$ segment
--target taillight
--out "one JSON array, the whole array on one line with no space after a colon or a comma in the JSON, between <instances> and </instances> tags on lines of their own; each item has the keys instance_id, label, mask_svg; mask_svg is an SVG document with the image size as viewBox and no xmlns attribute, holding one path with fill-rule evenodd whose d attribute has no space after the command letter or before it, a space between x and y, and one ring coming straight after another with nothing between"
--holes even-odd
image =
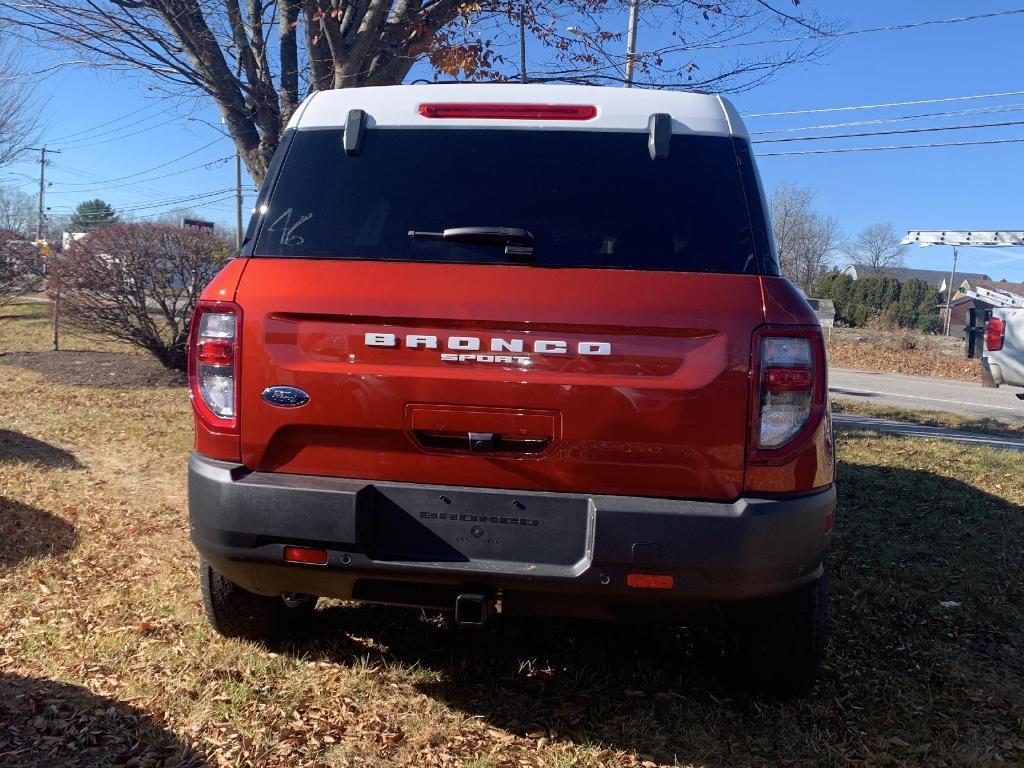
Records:
<instances>
[{"instance_id":1,"label":"taillight","mask_svg":"<svg viewBox=\"0 0 1024 768\"><path fill-rule=\"evenodd\" d=\"M238 425L238 398L241 316L241 309L232 302L211 302L201 301L198 305L192 322L189 351L189 375L190 393L197 415L206 426L217 432L236 432Z\"/></svg>"},{"instance_id":2,"label":"taillight","mask_svg":"<svg viewBox=\"0 0 1024 768\"><path fill-rule=\"evenodd\" d=\"M999 351L1003 348L1005 332L1005 324L1003 319L998 317L992 317L987 320L985 327L985 346L987 351Z\"/></svg>"},{"instance_id":3,"label":"taillight","mask_svg":"<svg viewBox=\"0 0 1024 768\"><path fill-rule=\"evenodd\" d=\"M815 393L815 355L810 338L805 336L767 336L760 339L758 402L755 427L757 431L756 444L757 449L777 449L787 444L800 433L810 417Z\"/></svg>"},{"instance_id":4,"label":"taillight","mask_svg":"<svg viewBox=\"0 0 1024 768\"><path fill-rule=\"evenodd\" d=\"M451 103L428 103L420 105L419 112L421 116L434 119L492 119L515 120L556 120L583 121L595 118L597 114L597 108L592 105L523 104Z\"/></svg>"}]
</instances>

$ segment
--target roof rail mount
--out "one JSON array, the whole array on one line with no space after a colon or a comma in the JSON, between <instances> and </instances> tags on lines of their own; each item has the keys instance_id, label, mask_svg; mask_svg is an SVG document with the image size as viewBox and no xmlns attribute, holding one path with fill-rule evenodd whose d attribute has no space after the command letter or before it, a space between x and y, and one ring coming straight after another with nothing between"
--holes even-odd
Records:
<instances>
[{"instance_id":1,"label":"roof rail mount","mask_svg":"<svg viewBox=\"0 0 1024 768\"><path fill-rule=\"evenodd\" d=\"M672 119L670 114L664 113L651 114L649 121L649 131L648 148L651 159L656 161L666 159L669 155L672 132Z\"/></svg>"},{"instance_id":2,"label":"roof rail mount","mask_svg":"<svg viewBox=\"0 0 1024 768\"><path fill-rule=\"evenodd\" d=\"M352 109L348 113L344 128L343 143L345 153L350 156L355 156L361 153L363 146L367 121L367 114L364 110L358 109Z\"/></svg>"}]
</instances>

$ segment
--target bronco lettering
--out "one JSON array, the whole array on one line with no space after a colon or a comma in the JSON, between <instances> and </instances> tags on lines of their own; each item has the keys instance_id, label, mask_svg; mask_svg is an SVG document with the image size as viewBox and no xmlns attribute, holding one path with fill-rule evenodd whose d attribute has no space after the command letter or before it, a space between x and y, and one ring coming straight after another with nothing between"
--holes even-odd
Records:
<instances>
[{"instance_id":1,"label":"bronco lettering","mask_svg":"<svg viewBox=\"0 0 1024 768\"><path fill-rule=\"evenodd\" d=\"M577 354L587 356L608 356L612 354L612 346L610 342L584 341L576 343L574 349L568 341L544 339L533 341L532 346L533 353L549 355L564 355L573 349ZM444 345L447 350L457 352L475 351L485 348L480 337L454 336L444 339ZM365 346L396 348L401 346L400 338L395 333L367 332L364 336ZM522 339L508 339L495 337L490 339L485 347L494 352L505 352L520 353L524 351L525 343ZM409 334L405 338L405 347L409 349L439 349L439 338L434 335Z\"/></svg>"}]
</instances>

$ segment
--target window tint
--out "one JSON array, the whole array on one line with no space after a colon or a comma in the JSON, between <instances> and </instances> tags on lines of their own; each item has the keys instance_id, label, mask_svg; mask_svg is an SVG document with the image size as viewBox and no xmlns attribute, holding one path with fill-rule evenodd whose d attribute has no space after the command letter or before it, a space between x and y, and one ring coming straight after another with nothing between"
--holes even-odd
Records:
<instances>
[{"instance_id":1,"label":"window tint","mask_svg":"<svg viewBox=\"0 0 1024 768\"><path fill-rule=\"evenodd\" d=\"M650 160L646 134L569 130L369 129L358 157L344 154L341 129L297 131L291 141L262 213L254 255L375 260L506 263L509 259L500 245L455 243L409 237L409 231L437 232L455 227L505 227L526 229L534 236L532 265L719 272L764 272L763 208L755 186L745 188L731 138L676 134L667 160ZM751 226L751 215L760 217L759 225Z\"/></svg>"}]
</instances>

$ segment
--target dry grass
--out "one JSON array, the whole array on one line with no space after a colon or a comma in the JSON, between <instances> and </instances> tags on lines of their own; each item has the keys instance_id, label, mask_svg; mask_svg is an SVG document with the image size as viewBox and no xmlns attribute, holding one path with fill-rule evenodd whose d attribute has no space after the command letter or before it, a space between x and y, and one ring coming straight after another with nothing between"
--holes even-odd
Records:
<instances>
[{"instance_id":1,"label":"dry grass","mask_svg":"<svg viewBox=\"0 0 1024 768\"><path fill-rule=\"evenodd\" d=\"M832 397L832 410L836 413L847 413L855 415L951 429L1014 438L1024 438L1024 423L1010 423L991 418L964 416L947 412L926 410L913 410L891 406L887 406L850 399L839 399Z\"/></svg>"},{"instance_id":2,"label":"dry grass","mask_svg":"<svg viewBox=\"0 0 1024 768\"><path fill-rule=\"evenodd\" d=\"M46 383L38 372L1 366L7 396L0 401L0 695L0 764L22 766L498 766L803 765L999 766L1024 763L1024 562L1024 484L1016 455L859 432L841 434L841 503L833 552L832 640L823 677L813 697L784 704L745 696L723 684L713 638L702 632L544 621L500 622L479 633L455 633L436 620L405 611L332 604L319 611L318 632L275 652L214 636L202 618L185 510L185 465L191 437L188 408L182 389L105 390ZM31 320L0 321L0 348L14 338L32 344Z\"/></svg>"},{"instance_id":3,"label":"dry grass","mask_svg":"<svg viewBox=\"0 0 1024 768\"><path fill-rule=\"evenodd\" d=\"M45 294L39 293L0 308L0 353L23 352L40 352L52 349L52 330L51 306ZM70 351L85 350L93 352L121 352L132 353L137 350L122 342L88 335L69 325L66 320L59 323L59 349Z\"/></svg>"},{"instance_id":4,"label":"dry grass","mask_svg":"<svg viewBox=\"0 0 1024 768\"><path fill-rule=\"evenodd\" d=\"M966 359L963 340L930 335L905 330L890 331L878 328L834 328L827 345L830 366L968 381L981 381L980 361Z\"/></svg>"}]
</instances>

